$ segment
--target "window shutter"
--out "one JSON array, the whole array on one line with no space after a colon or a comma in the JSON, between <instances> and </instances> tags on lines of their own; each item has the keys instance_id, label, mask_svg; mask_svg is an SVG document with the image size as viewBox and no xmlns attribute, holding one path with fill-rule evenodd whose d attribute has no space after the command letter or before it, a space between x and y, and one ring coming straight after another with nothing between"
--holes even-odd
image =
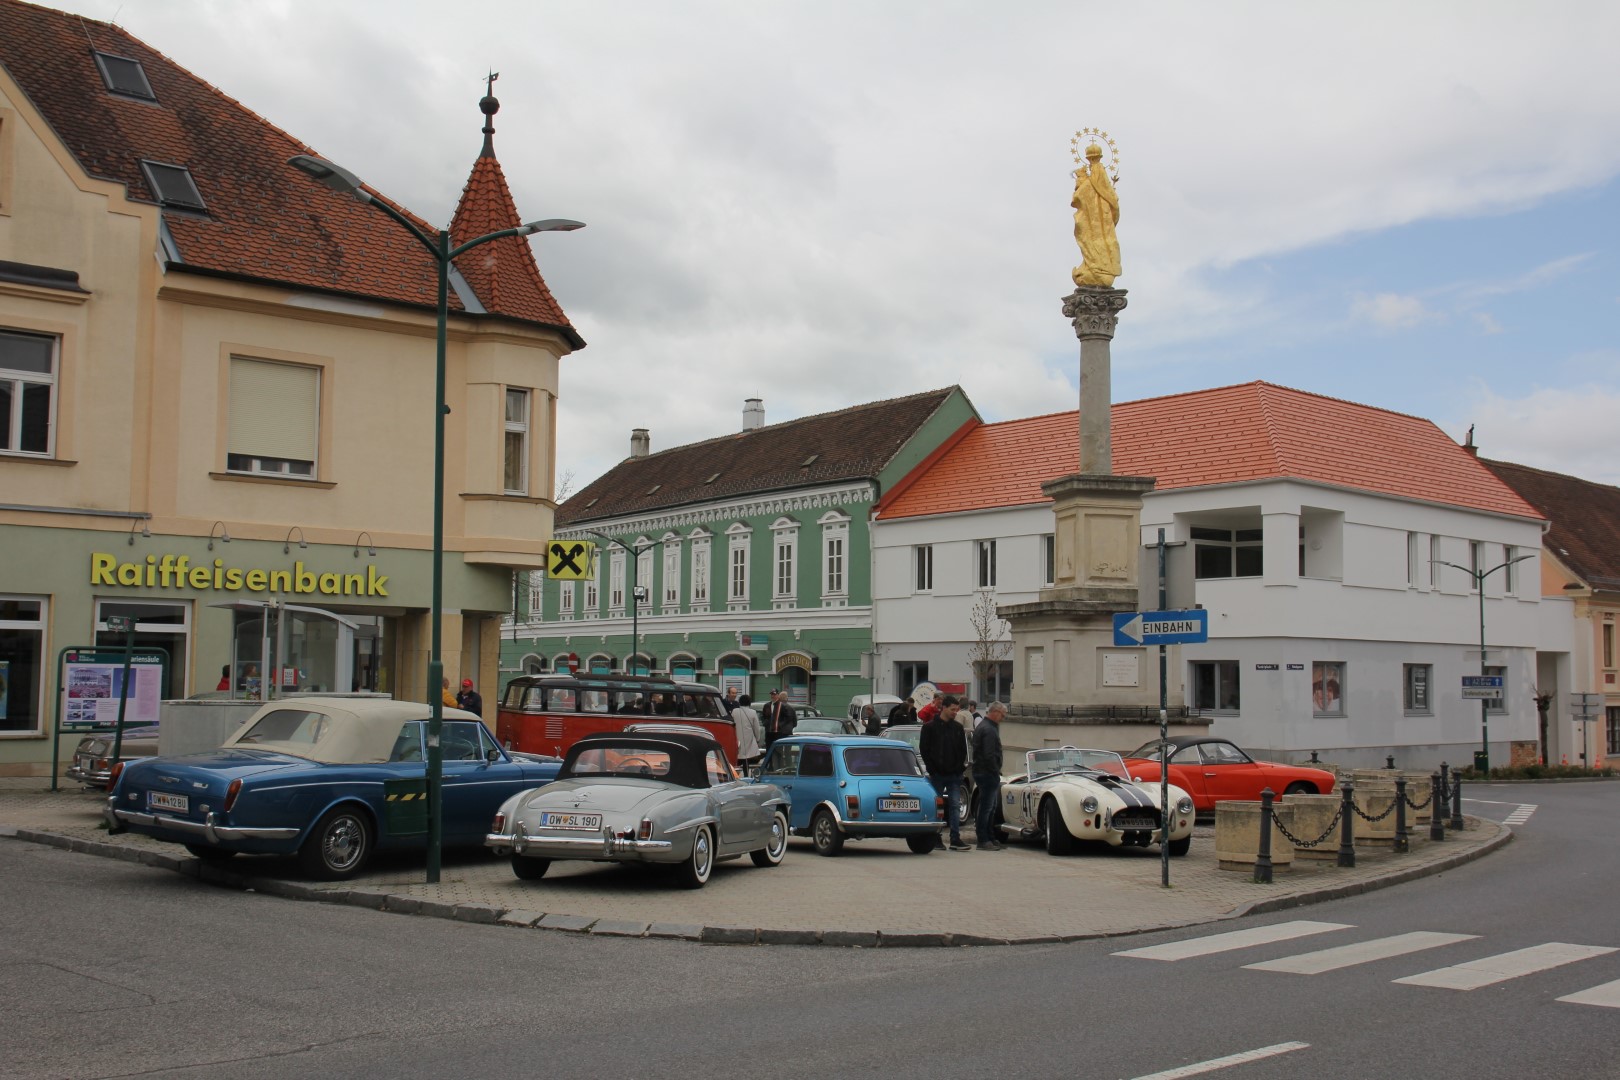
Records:
<instances>
[{"instance_id":1,"label":"window shutter","mask_svg":"<svg viewBox=\"0 0 1620 1080\"><path fill-rule=\"evenodd\" d=\"M318 444L319 368L232 357L229 393L229 450L232 454L315 462Z\"/></svg>"}]
</instances>

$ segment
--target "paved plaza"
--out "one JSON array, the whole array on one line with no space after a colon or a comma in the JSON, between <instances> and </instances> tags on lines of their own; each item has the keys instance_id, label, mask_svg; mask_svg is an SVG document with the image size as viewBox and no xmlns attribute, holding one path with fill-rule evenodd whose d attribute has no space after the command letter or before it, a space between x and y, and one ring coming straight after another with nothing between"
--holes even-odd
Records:
<instances>
[{"instance_id":1,"label":"paved plaza","mask_svg":"<svg viewBox=\"0 0 1620 1080\"><path fill-rule=\"evenodd\" d=\"M301 880L291 859L242 856L222 865L205 865L178 846L131 835L108 836L101 822L102 795L69 786L53 794L44 778L0 780L0 836L144 863L228 886L293 898L357 904L390 911L611 935L681 937L719 943L788 943L862 946L1020 944L1108 936L1206 922L1374 889L1440 871L1486 854L1512 838L1508 827L1475 818L1439 843L1414 833L1410 854L1358 848L1356 867L1301 860L1266 886L1216 865L1212 827L1199 827L1189 856L1170 860L1170 888L1162 887L1158 849L1092 850L1054 859L1035 844L1011 843L1005 851L910 853L902 841L852 841L837 858L818 857L804 839L794 838L781 866L761 870L745 858L718 865L707 887L692 892L673 887L666 869L558 862L541 882L520 882L505 861L480 851L446 851L440 882L426 885L421 855L386 855L350 883L313 883Z\"/></svg>"}]
</instances>

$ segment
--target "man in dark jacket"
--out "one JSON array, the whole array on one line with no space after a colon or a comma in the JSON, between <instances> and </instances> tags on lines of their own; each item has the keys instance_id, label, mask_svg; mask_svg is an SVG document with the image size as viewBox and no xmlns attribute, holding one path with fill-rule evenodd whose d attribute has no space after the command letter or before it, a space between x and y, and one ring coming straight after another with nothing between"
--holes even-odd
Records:
<instances>
[{"instance_id":1,"label":"man in dark jacket","mask_svg":"<svg viewBox=\"0 0 1620 1080\"><path fill-rule=\"evenodd\" d=\"M796 726L796 713L788 703L785 691L779 690L770 690L770 698L763 711L761 718L764 728L767 750L778 740L792 735Z\"/></svg>"},{"instance_id":2,"label":"man in dark jacket","mask_svg":"<svg viewBox=\"0 0 1620 1080\"><path fill-rule=\"evenodd\" d=\"M456 700L457 707L482 717L483 702L481 695L477 692L471 679L463 679L461 691Z\"/></svg>"},{"instance_id":3,"label":"man in dark jacket","mask_svg":"<svg viewBox=\"0 0 1620 1080\"><path fill-rule=\"evenodd\" d=\"M993 830L994 815L998 806L1002 761L1002 747L999 728L1006 714L1006 705L998 701L988 705L983 718L976 726L972 735L973 777L979 800L975 824L978 849L1000 851L1005 846Z\"/></svg>"},{"instance_id":4,"label":"man in dark jacket","mask_svg":"<svg viewBox=\"0 0 1620 1080\"><path fill-rule=\"evenodd\" d=\"M961 705L955 696L945 696L936 719L922 727L919 746L920 754L931 782L939 794L945 797L950 836L950 851L966 851L971 849L962 840L960 830L960 800L963 775L967 759L966 732L956 717Z\"/></svg>"}]
</instances>

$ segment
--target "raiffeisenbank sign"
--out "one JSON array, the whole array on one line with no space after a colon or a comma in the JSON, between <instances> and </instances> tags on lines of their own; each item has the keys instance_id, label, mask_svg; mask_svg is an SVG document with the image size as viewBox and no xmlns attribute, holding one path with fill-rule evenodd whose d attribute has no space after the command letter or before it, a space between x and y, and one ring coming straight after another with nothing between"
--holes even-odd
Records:
<instances>
[{"instance_id":1,"label":"raiffeisenbank sign","mask_svg":"<svg viewBox=\"0 0 1620 1080\"><path fill-rule=\"evenodd\" d=\"M296 561L291 569L272 570L226 566L223 559L213 559L209 565L192 564L189 556L169 553L146 555L143 561L120 561L111 553L92 552L91 557L90 581L92 586L155 588L190 588L200 590L336 596L387 597L388 576L377 573L374 564L367 564L364 573L315 572L307 569L302 561Z\"/></svg>"}]
</instances>

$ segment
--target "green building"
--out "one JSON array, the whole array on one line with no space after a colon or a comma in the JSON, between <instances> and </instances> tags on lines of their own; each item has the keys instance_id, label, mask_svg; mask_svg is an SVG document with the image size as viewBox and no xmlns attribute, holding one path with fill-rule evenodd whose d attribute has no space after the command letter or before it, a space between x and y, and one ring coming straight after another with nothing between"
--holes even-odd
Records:
<instances>
[{"instance_id":1,"label":"green building","mask_svg":"<svg viewBox=\"0 0 1620 1080\"><path fill-rule=\"evenodd\" d=\"M651 454L647 429L634 430L630 456L566 501L555 514L556 540L598 544L588 579L580 581L551 580L534 571L516 617L504 628L501 658L502 676L565 670L664 673L736 689L757 698L783 687L793 703L841 714L852 696L870 692L873 639L870 519L877 507L919 467L978 421L976 410L959 387L952 387L765 426L761 399L747 399L740 432Z\"/></svg>"}]
</instances>

